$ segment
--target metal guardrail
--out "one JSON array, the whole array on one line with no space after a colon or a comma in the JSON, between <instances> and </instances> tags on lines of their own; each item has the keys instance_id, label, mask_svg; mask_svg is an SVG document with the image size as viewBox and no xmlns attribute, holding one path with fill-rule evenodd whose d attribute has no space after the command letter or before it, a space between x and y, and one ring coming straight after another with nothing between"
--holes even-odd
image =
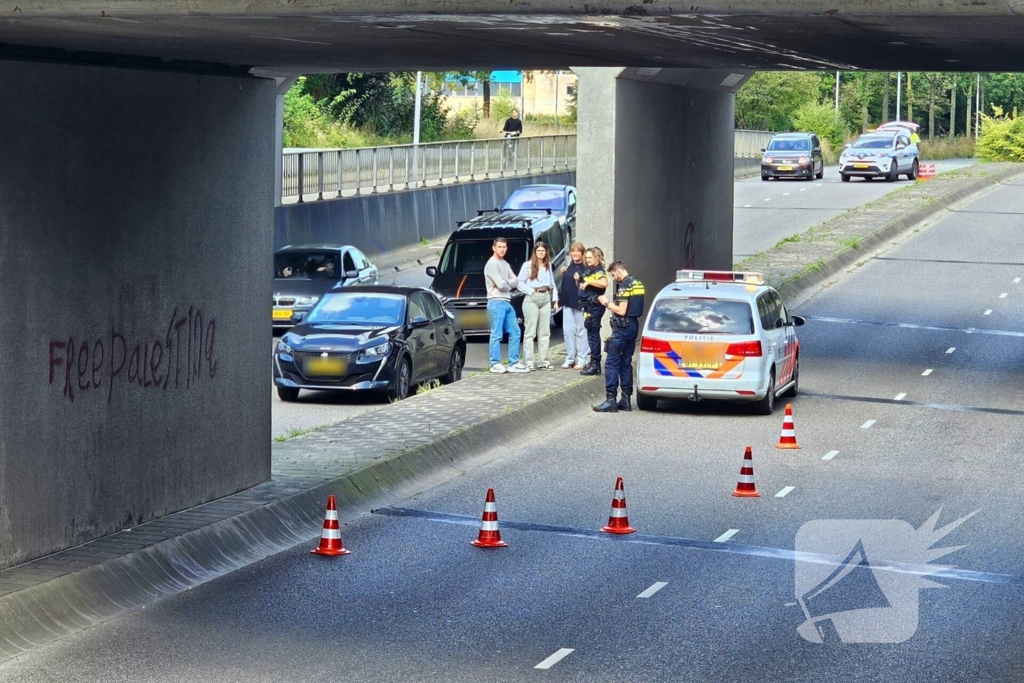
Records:
<instances>
[{"instance_id":1,"label":"metal guardrail","mask_svg":"<svg viewBox=\"0 0 1024 683\"><path fill-rule=\"evenodd\" d=\"M410 188L572 170L576 167L576 134L565 134L507 139L489 139L348 149L328 149L285 151L282 166L282 201L301 202L361 194L372 194ZM759 156L761 148L767 145L774 133L761 131L735 130L734 157L741 158Z\"/></svg>"}]
</instances>

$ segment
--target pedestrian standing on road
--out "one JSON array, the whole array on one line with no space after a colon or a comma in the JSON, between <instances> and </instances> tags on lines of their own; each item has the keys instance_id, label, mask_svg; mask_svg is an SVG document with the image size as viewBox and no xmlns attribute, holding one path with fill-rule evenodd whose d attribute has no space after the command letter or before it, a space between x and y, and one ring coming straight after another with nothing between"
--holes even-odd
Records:
<instances>
[{"instance_id":1,"label":"pedestrian standing on road","mask_svg":"<svg viewBox=\"0 0 1024 683\"><path fill-rule=\"evenodd\" d=\"M587 339L587 332L584 326L583 312L580 307L579 287L578 282L587 268L584 262L585 246L577 241L571 245L569 250L571 261L561 268L561 281L559 289L559 299L563 314L562 323L566 354L566 358L561 368L583 370L589 361L589 343Z\"/></svg>"},{"instance_id":2,"label":"pedestrian standing on road","mask_svg":"<svg viewBox=\"0 0 1024 683\"><path fill-rule=\"evenodd\" d=\"M584 258L587 267L582 276L578 278L580 300L584 318L584 325L587 335L590 358L587 365L579 374L588 376L601 374L601 341L600 337L601 323L605 308L597 298L605 292L608 286L608 280L604 265L604 256L601 248L593 247L586 250Z\"/></svg>"},{"instance_id":3,"label":"pedestrian standing on road","mask_svg":"<svg viewBox=\"0 0 1024 683\"><path fill-rule=\"evenodd\" d=\"M597 412L631 411L630 401L633 389L633 356L639 331L639 318L643 314L645 293L643 284L631 276L622 262L616 261L608 269L616 283L615 294L612 301L603 293L599 298L599 302L606 307L612 315L610 322L612 330L605 367L606 401L592 409ZM617 401L617 391L621 391L621 398Z\"/></svg>"},{"instance_id":4,"label":"pedestrian standing on road","mask_svg":"<svg viewBox=\"0 0 1024 683\"><path fill-rule=\"evenodd\" d=\"M485 265L484 272L486 287L488 316L490 325L489 352L490 372L498 374L509 372L527 372L526 366L519 359L520 331L511 302L511 292L518 287L518 279L505 259L508 246L505 238L496 238L492 245L492 256ZM504 333L509 335L508 348L508 358L509 366L507 370L501 361L501 344Z\"/></svg>"},{"instance_id":5,"label":"pedestrian standing on road","mask_svg":"<svg viewBox=\"0 0 1024 683\"><path fill-rule=\"evenodd\" d=\"M554 370L549 361L550 323L552 314L558 310L559 300L554 277L549 258L547 245L542 242L536 242L532 258L523 264L518 279L518 289L526 295L523 302L524 328L524 358L527 369ZM536 365L534 361L534 338L538 344Z\"/></svg>"}]
</instances>

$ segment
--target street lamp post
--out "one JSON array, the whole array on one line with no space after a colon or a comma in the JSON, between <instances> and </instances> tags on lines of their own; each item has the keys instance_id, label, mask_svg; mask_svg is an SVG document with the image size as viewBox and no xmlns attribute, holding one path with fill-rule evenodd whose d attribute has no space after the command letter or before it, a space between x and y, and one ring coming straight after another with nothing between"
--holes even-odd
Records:
<instances>
[{"instance_id":1,"label":"street lamp post","mask_svg":"<svg viewBox=\"0 0 1024 683\"><path fill-rule=\"evenodd\" d=\"M418 70L416 75L415 98L414 121L413 156L413 173L417 180L414 187L418 187L418 164L420 137L421 113L421 92L422 72Z\"/></svg>"},{"instance_id":2,"label":"street lamp post","mask_svg":"<svg viewBox=\"0 0 1024 683\"><path fill-rule=\"evenodd\" d=\"M835 109L838 113L839 107L839 97L840 77L840 73L841 72L837 71L835 81Z\"/></svg>"},{"instance_id":3,"label":"street lamp post","mask_svg":"<svg viewBox=\"0 0 1024 683\"><path fill-rule=\"evenodd\" d=\"M896 104L896 115L895 120L901 120L901 94L902 72L897 72L897 81Z\"/></svg>"}]
</instances>

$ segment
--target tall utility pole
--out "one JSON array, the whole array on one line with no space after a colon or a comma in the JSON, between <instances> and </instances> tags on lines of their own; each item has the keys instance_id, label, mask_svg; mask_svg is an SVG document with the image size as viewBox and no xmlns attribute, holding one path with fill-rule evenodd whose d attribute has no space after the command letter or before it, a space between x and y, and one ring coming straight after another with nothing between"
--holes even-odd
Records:
<instances>
[{"instance_id":1,"label":"tall utility pole","mask_svg":"<svg viewBox=\"0 0 1024 683\"><path fill-rule=\"evenodd\" d=\"M837 113L839 109L839 98L840 76L840 72L837 70L835 80L835 109Z\"/></svg>"},{"instance_id":2,"label":"tall utility pole","mask_svg":"<svg viewBox=\"0 0 1024 683\"><path fill-rule=\"evenodd\" d=\"M897 72L896 104L896 115L895 120L901 120L901 94L902 72Z\"/></svg>"},{"instance_id":3,"label":"tall utility pole","mask_svg":"<svg viewBox=\"0 0 1024 683\"><path fill-rule=\"evenodd\" d=\"M560 129L559 114L559 100L560 96L559 85L559 79L560 71L556 69L555 74L554 105L555 109L555 116L556 134L558 134Z\"/></svg>"},{"instance_id":4,"label":"tall utility pole","mask_svg":"<svg viewBox=\"0 0 1024 683\"><path fill-rule=\"evenodd\" d=\"M418 187L418 164L420 137L421 111L422 72L417 70L415 92L414 126L413 153L413 174L417 179L415 187Z\"/></svg>"},{"instance_id":5,"label":"tall utility pole","mask_svg":"<svg viewBox=\"0 0 1024 683\"><path fill-rule=\"evenodd\" d=\"M976 90L976 100L975 123L975 139L977 140L979 136L980 126L980 112L981 96L980 71L977 75Z\"/></svg>"}]
</instances>

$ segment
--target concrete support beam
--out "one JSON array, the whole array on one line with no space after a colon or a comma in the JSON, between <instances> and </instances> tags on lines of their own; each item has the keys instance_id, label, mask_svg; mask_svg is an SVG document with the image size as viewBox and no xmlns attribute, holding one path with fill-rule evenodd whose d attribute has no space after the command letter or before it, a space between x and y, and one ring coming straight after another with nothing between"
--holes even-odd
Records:
<instances>
[{"instance_id":1,"label":"concrete support beam","mask_svg":"<svg viewBox=\"0 0 1024 683\"><path fill-rule=\"evenodd\" d=\"M653 293L672 280L678 268L732 269L734 142L734 93L748 74L703 70L578 68L579 84L578 161L577 179L580 193L579 236L587 246L599 245L610 260L622 259Z\"/></svg>"},{"instance_id":2,"label":"concrete support beam","mask_svg":"<svg viewBox=\"0 0 1024 683\"><path fill-rule=\"evenodd\" d=\"M262 79L0 61L0 129L7 131L0 173L0 341L7 367L0 377L0 568L250 487L270 477L270 423L268 375L274 187L275 82Z\"/></svg>"}]
</instances>

